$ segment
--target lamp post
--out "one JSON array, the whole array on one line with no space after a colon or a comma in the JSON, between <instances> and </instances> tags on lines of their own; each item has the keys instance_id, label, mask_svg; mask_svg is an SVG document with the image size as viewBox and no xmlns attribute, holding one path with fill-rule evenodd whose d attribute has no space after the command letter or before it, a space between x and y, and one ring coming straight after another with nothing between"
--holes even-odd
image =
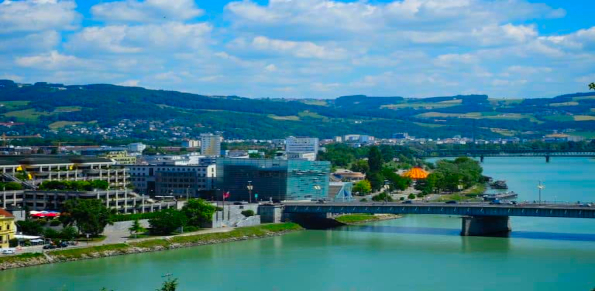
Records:
<instances>
[{"instance_id":1,"label":"lamp post","mask_svg":"<svg viewBox=\"0 0 595 291\"><path fill-rule=\"evenodd\" d=\"M320 200L320 190L323 188L319 185L314 185L314 189L316 190L317 196Z\"/></svg>"},{"instance_id":2,"label":"lamp post","mask_svg":"<svg viewBox=\"0 0 595 291\"><path fill-rule=\"evenodd\" d=\"M388 189L390 189L389 181L388 180L384 180L383 191L384 189L385 198L385 202L388 202Z\"/></svg>"},{"instance_id":3,"label":"lamp post","mask_svg":"<svg viewBox=\"0 0 595 291\"><path fill-rule=\"evenodd\" d=\"M249 196L249 203L251 203L252 194L253 186L251 183L253 181L248 181L247 190L248 188Z\"/></svg>"},{"instance_id":4,"label":"lamp post","mask_svg":"<svg viewBox=\"0 0 595 291\"><path fill-rule=\"evenodd\" d=\"M539 204L541 205L542 190L545 188L544 184L543 186L540 180L539 183L537 187L539 190Z\"/></svg>"}]
</instances>

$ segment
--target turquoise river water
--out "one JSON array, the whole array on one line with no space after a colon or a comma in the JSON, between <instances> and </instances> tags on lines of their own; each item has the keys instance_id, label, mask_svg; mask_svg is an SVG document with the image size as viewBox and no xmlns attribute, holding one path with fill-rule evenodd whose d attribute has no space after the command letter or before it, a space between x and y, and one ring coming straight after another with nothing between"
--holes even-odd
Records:
<instances>
[{"instance_id":1,"label":"turquoise river water","mask_svg":"<svg viewBox=\"0 0 595 291\"><path fill-rule=\"evenodd\" d=\"M305 231L272 238L151 253L99 259L10 270L0 272L0 290L100 290L103 286L111 290L154 290L162 283L164 274L170 273L180 281L179 290L444 290L590 290L595 287L595 220L548 218L512 218L512 232L510 238L459 237L461 220L456 217L411 215L400 219L323 231ZM595 201L595 159L555 158L548 164L541 158L487 158L483 165L485 174L508 182L510 189L519 193L519 200L538 200L537 184L540 179L546 187L543 193L543 200L578 201Z\"/></svg>"}]
</instances>

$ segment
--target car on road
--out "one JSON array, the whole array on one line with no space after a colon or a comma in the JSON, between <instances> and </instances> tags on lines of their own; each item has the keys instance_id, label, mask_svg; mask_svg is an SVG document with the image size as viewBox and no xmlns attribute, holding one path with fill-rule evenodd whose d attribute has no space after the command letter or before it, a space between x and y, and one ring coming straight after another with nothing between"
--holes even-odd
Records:
<instances>
[{"instance_id":1,"label":"car on road","mask_svg":"<svg viewBox=\"0 0 595 291\"><path fill-rule=\"evenodd\" d=\"M43 246L43 249L55 249L56 247L55 245L51 244L47 244Z\"/></svg>"},{"instance_id":2,"label":"car on road","mask_svg":"<svg viewBox=\"0 0 595 291\"><path fill-rule=\"evenodd\" d=\"M8 248L6 249L1 249L1 254L8 255L15 254L15 249L13 248Z\"/></svg>"},{"instance_id":3,"label":"car on road","mask_svg":"<svg viewBox=\"0 0 595 291\"><path fill-rule=\"evenodd\" d=\"M489 203L491 205L501 205L503 204L502 201L498 200L494 200Z\"/></svg>"},{"instance_id":4,"label":"car on road","mask_svg":"<svg viewBox=\"0 0 595 291\"><path fill-rule=\"evenodd\" d=\"M579 206L583 207L591 207L594 205L591 203L584 203Z\"/></svg>"},{"instance_id":5,"label":"car on road","mask_svg":"<svg viewBox=\"0 0 595 291\"><path fill-rule=\"evenodd\" d=\"M446 201L445 204L455 204L459 203L455 200L449 200L451 201Z\"/></svg>"},{"instance_id":6,"label":"car on road","mask_svg":"<svg viewBox=\"0 0 595 291\"><path fill-rule=\"evenodd\" d=\"M319 204L324 204L327 202L325 200L321 199L316 202Z\"/></svg>"},{"instance_id":7,"label":"car on road","mask_svg":"<svg viewBox=\"0 0 595 291\"><path fill-rule=\"evenodd\" d=\"M411 204L414 202L411 200L407 200L403 202L401 203L403 204Z\"/></svg>"}]
</instances>

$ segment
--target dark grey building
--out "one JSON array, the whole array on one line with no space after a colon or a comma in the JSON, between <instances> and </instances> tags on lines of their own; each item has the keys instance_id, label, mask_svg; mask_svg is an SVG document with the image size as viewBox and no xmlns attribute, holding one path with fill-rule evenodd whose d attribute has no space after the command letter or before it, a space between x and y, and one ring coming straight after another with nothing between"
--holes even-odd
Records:
<instances>
[{"instance_id":1,"label":"dark grey building","mask_svg":"<svg viewBox=\"0 0 595 291\"><path fill-rule=\"evenodd\" d=\"M217 163L217 175L216 182L217 193L220 199L221 193L229 192L231 201L253 201L257 193L259 202L271 199L275 201L296 200L308 200L324 198L328 197L330 162L322 161L292 160L254 159L240 159L218 158ZM248 186L252 187L252 195L250 198Z\"/></svg>"}]
</instances>

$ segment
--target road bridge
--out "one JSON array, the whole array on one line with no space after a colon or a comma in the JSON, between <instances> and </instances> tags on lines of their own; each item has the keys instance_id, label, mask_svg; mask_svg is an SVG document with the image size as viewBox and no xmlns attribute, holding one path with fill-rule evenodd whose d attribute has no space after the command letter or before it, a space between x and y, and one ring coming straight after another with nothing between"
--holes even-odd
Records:
<instances>
[{"instance_id":1,"label":"road bridge","mask_svg":"<svg viewBox=\"0 0 595 291\"><path fill-rule=\"evenodd\" d=\"M463 156L474 157L478 157L483 163L484 157L545 157L547 163L549 162L551 157L595 157L595 151L574 151L552 150L528 150L524 149L512 150L500 150L478 149L468 149L466 150L428 150L421 153L420 157L424 158L437 157L459 157Z\"/></svg>"},{"instance_id":2,"label":"road bridge","mask_svg":"<svg viewBox=\"0 0 595 291\"><path fill-rule=\"evenodd\" d=\"M285 203L283 212L290 215L319 215L353 213L384 214L424 214L458 216L463 216L462 230L461 234L465 236L478 235L492 235L510 232L509 216L534 217L573 218L595 218L595 207L588 206L591 204L547 204L527 203L514 205L510 204L466 203L449 204L445 203L423 202L409 204L392 202L384 203L344 202L346 203Z\"/></svg>"}]
</instances>

